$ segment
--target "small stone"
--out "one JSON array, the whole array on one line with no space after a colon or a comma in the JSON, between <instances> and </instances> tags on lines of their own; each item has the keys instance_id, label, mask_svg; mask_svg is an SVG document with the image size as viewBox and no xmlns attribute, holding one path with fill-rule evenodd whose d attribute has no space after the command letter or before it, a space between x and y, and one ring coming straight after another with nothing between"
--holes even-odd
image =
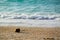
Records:
<instances>
[{"instance_id":1,"label":"small stone","mask_svg":"<svg viewBox=\"0 0 60 40\"><path fill-rule=\"evenodd\" d=\"M19 33L20 32L20 28L17 28L15 32Z\"/></svg>"},{"instance_id":2,"label":"small stone","mask_svg":"<svg viewBox=\"0 0 60 40\"><path fill-rule=\"evenodd\" d=\"M54 38L44 38L44 40L54 40Z\"/></svg>"}]
</instances>

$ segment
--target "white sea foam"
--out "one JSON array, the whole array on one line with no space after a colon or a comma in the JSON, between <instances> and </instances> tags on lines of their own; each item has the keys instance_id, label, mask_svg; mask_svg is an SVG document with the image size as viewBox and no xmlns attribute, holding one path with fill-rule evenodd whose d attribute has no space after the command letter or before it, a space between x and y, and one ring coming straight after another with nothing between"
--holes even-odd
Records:
<instances>
[{"instance_id":1,"label":"white sea foam","mask_svg":"<svg viewBox=\"0 0 60 40\"><path fill-rule=\"evenodd\" d=\"M0 26L19 26L32 27L60 27L60 21L58 20L34 20L24 19L26 20L22 19L1 19L0 22Z\"/></svg>"},{"instance_id":2,"label":"white sea foam","mask_svg":"<svg viewBox=\"0 0 60 40\"><path fill-rule=\"evenodd\" d=\"M34 14L24 14L12 13L14 14L8 13L3 13L1 14L0 15L0 19L26 19L39 20L60 20L60 15L49 15L51 14L46 15Z\"/></svg>"},{"instance_id":3,"label":"white sea foam","mask_svg":"<svg viewBox=\"0 0 60 40\"><path fill-rule=\"evenodd\" d=\"M59 27L60 25L60 15L52 15L50 14L46 15L36 14L24 14L12 13L14 14L9 13L5 13L1 14L0 12L0 26L4 26L2 25L6 26L4 25L9 26L9 25L18 26L25 26L30 27L28 26L33 27Z\"/></svg>"}]
</instances>

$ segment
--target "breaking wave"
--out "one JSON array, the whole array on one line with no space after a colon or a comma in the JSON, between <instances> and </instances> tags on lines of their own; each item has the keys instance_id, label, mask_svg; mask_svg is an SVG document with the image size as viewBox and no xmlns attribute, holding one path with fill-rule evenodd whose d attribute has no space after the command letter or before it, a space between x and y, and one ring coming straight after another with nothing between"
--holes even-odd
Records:
<instances>
[{"instance_id":1,"label":"breaking wave","mask_svg":"<svg viewBox=\"0 0 60 40\"><path fill-rule=\"evenodd\" d=\"M34 14L17 14L13 13L15 14L0 14L0 19L26 19L39 20L60 20L60 15L46 15Z\"/></svg>"}]
</instances>

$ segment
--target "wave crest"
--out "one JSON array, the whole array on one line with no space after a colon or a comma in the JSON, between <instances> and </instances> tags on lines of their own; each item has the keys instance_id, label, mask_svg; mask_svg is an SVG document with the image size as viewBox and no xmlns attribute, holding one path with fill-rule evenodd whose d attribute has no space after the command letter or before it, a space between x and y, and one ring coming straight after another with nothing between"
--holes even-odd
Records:
<instances>
[{"instance_id":1,"label":"wave crest","mask_svg":"<svg viewBox=\"0 0 60 40\"><path fill-rule=\"evenodd\" d=\"M4 19L28 19L41 20L51 20L60 19L60 16L58 15L45 15L33 14L30 15L26 14L0 14L0 20L1 18Z\"/></svg>"}]
</instances>

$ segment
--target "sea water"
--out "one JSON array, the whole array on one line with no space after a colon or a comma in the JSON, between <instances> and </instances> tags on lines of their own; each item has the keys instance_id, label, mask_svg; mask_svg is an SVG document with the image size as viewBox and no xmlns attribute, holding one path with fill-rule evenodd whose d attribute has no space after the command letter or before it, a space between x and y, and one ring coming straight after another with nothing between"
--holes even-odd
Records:
<instances>
[{"instance_id":1,"label":"sea water","mask_svg":"<svg viewBox=\"0 0 60 40\"><path fill-rule=\"evenodd\" d=\"M60 25L60 0L52 0L54 1L50 0L0 0L0 26L5 25L9 25L22 26L30 26L34 27L32 26L41 27L39 26L44 27L59 27Z\"/></svg>"}]
</instances>

